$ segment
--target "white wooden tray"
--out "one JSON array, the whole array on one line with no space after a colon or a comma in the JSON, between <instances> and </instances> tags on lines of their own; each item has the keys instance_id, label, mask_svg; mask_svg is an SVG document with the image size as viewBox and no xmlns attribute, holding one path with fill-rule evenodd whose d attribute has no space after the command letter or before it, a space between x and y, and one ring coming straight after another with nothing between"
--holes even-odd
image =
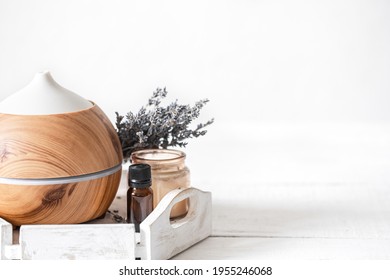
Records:
<instances>
[{"instance_id":1,"label":"white wooden tray","mask_svg":"<svg viewBox=\"0 0 390 280\"><path fill-rule=\"evenodd\" d=\"M182 190L173 190L165 196L154 210L140 225L140 233L135 233L134 225L125 223L99 224L55 225L26 225L20 227L18 243L13 240L13 228L11 224L0 218L0 259L113 259L168 259L207 237L211 234L211 193L194 188L189 188ZM189 210L187 215L181 219L171 221L169 217L173 205L189 197Z\"/></svg>"}]
</instances>

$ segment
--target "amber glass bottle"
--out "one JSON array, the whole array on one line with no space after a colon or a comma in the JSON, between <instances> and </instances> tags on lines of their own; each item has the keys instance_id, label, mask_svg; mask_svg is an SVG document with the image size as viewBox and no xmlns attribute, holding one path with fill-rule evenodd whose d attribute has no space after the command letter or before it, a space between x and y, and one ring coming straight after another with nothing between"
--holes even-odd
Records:
<instances>
[{"instance_id":1,"label":"amber glass bottle","mask_svg":"<svg viewBox=\"0 0 390 280\"><path fill-rule=\"evenodd\" d=\"M151 186L151 170L150 165L146 164L134 164L129 166L128 177L128 182L129 188L127 194L127 222L134 224L136 232L140 232L140 223L152 212L153 208L153 192Z\"/></svg>"}]
</instances>

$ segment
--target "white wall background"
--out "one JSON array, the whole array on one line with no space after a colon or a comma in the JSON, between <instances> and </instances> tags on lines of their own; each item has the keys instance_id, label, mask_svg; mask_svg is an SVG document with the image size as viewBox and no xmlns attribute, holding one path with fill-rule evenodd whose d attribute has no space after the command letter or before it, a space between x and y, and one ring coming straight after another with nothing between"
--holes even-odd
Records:
<instances>
[{"instance_id":1,"label":"white wall background","mask_svg":"<svg viewBox=\"0 0 390 280\"><path fill-rule=\"evenodd\" d=\"M197 186L217 186L226 174L239 174L251 181L257 175L257 181L274 182L299 182L382 181L389 180L389 125L386 131L372 123L390 122L390 0L342 0L317 1L261 0L191 1L57 0L0 0L0 99L5 97L26 85L37 71L49 69L56 80L65 87L97 103L113 121L115 111L123 112L139 110L156 87L168 87L170 101L177 98L183 103L191 103L204 97L211 100L202 113L203 120L215 117L216 121L210 129L208 135L189 144L187 151L193 180ZM352 127L346 131L343 126L327 125L321 128L316 125L327 121L352 124L364 122L365 126ZM312 122L311 126L291 126L282 124ZM212 165L210 158L218 159L219 164ZM232 164L238 162L249 163L237 166Z\"/></svg>"},{"instance_id":2,"label":"white wall background","mask_svg":"<svg viewBox=\"0 0 390 280\"><path fill-rule=\"evenodd\" d=\"M390 2L385 0L303 1L264 1L239 0L233 1L135 1L115 0L111 1L62 0L58 1L40 0L0 0L0 100L27 84L37 71L49 69L60 84L89 99L96 101L113 120L115 111L125 112L138 109L157 86L167 86L170 98L185 103L208 97L211 101L204 111L204 118L215 116L219 122L234 120L274 121L287 120L390 121Z\"/></svg>"}]
</instances>

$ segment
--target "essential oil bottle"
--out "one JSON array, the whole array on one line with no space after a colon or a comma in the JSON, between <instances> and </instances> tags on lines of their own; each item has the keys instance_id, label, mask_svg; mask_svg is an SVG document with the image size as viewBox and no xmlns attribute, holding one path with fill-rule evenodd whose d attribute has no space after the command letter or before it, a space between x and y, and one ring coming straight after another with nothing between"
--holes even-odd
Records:
<instances>
[{"instance_id":1,"label":"essential oil bottle","mask_svg":"<svg viewBox=\"0 0 390 280\"><path fill-rule=\"evenodd\" d=\"M153 210L153 192L151 186L152 182L151 177L151 169L150 165L146 164L134 164L129 166L128 175L128 182L129 188L127 192L127 222L135 225L136 232L140 232L140 224Z\"/></svg>"}]
</instances>

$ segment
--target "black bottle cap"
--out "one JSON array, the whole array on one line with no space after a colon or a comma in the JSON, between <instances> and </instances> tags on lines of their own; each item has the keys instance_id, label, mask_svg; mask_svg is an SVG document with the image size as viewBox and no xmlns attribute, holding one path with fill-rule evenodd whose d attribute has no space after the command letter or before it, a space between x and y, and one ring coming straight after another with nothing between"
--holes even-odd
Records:
<instances>
[{"instance_id":1,"label":"black bottle cap","mask_svg":"<svg viewBox=\"0 0 390 280\"><path fill-rule=\"evenodd\" d=\"M146 164L134 164L129 166L128 175L128 184L130 187L139 188L146 188L151 186L151 169L150 165Z\"/></svg>"}]
</instances>

